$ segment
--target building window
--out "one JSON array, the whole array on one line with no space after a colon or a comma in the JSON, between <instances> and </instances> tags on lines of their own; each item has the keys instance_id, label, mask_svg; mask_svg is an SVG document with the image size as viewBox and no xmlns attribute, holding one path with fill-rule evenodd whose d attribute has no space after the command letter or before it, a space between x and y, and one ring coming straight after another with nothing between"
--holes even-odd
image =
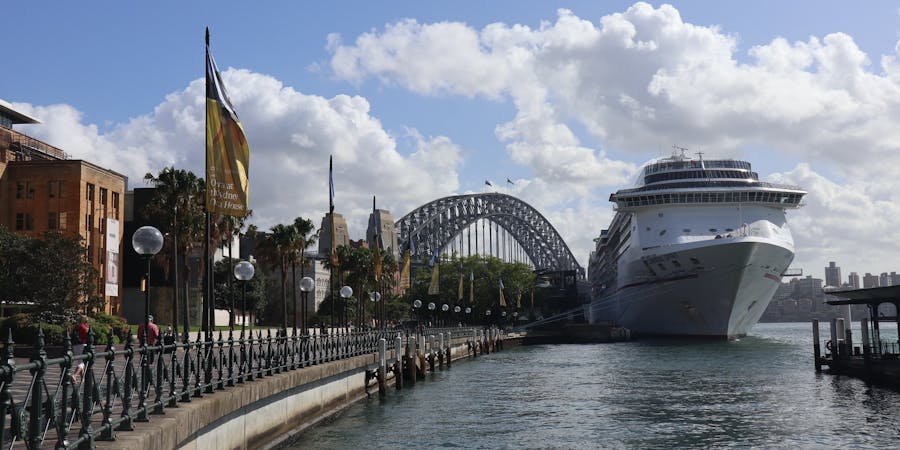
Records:
<instances>
[{"instance_id":1,"label":"building window","mask_svg":"<svg viewBox=\"0 0 900 450\"><path fill-rule=\"evenodd\" d=\"M107 204L107 196L108 190L105 188L100 187L100 204L104 206L108 205Z\"/></svg>"},{"instance_id":2,"label":"building window","mask_svg":"<svg viewBox=\"0 0 900 450\"><path fill-rule=\"evenodd\" d=\"M50 180L48 183L48 198L64 198L65 194L65 180Z\"/></svg>"},{"instance_id":3,"label":"building window","mask_svg":"<svg viewBox=\"0 0 900 450\"><path fill-rule=\"evenodd\" d=\"M34 199L34 189L29 181L17 181L16 196L17 199Z\"/></svg>"},{"instance_id":4,"label":"building window","mask_svg":"<svg viewBox=\"0 0 900 450\"><path fill-rule=\"evenodd\" d=\"M58 214L58 218L59 230L63 230L67 229L67 213L65 212L59 212Z\"/></svg>"},{"instance_id":5,"label":"building window","mask_svg":"<svg viewBox=\"0 0 900 450\"><path fill-rule=\"evenodd\" d=\"M22 231L22 230L26 231L33 230L34 228L33 218L30 213L16 213L16 230Z\"/></svg>"},{"instance_id":6,"label":"building window","mask_svg":"<svg viewBox=\"0 0 900 450\"><path fill-rule=\"evenodd\" d=\"M113 218L114 218L118 220L119 218L119 193L117 192L113 192L112 194L112 198Z\"/></svg>"},{"instance_id":7,"label":"building window","mask_svg":"<svg viewBox=\"0 0 900 450\"><path fill-rule=\"evenodd\" d=\"M95 197L95 185L90 183L87 183L86 188L86 200L90 202L93 202Z\"/></svg>"},{"instance_id":8,"label":"building window","mask_svg":"<svg viewBox=\"0 0 900 450\"><path fill-rule=\"evenodd\" d=\"M50 230L54 230L58 229L59 224L58 219L59 219L58 214L60 213L54 212L48 212L48 229Z\"/></svg>"}]
</instances>

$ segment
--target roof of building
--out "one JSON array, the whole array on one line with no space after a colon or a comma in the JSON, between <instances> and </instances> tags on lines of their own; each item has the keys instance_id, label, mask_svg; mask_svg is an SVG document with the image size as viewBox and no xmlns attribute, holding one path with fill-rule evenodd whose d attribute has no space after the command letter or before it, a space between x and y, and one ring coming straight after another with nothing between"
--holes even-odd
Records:
<instances>
[{"instance_id":1,"label":"roof of building","mask_svg":"<svg viewBox=\"0 0 900 450\"><path fill-rule=\"evenodd\" d=\"M831 295L844 298L844 300L833 300L825 302L831 305L877 304L878 303L900 301L900 284L894 286L890 286L849 290L845 291L833 291L828 293Z\"/></svg>"},{"instance_id":2,"label":"roof of building","mask_svg":"<svg viewBox=\"0 0 900 450\"><path fill-rule=\"evenodd\" d=\"M11 104L1 99L0 100L0 113L12 119L14 124L36 124L41 122L39 120L14 109Z\"/></svg>"}]
</instances>

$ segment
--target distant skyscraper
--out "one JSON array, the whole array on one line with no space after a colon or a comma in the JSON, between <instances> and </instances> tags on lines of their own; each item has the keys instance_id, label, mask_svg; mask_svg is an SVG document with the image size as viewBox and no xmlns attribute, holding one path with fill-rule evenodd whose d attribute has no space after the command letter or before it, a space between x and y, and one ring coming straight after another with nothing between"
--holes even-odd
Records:
<instances>
[{"instance_id":1,"label":"distant skyscraper","mask_svg":"<svg viewBox=\"0 0 900 450\"><path fill-rule=\"evenodd\" d=\"M868 288L879 287L879 277L875 275L869 274L871 273L866 273L863 277L863 288Z\"/></svg>"},{"instance_id":2,"label":"distant skyscraper","mask_svg":"<svg viewBox=\"0 0 900 450\"><path fill-rule=\"evenodd\" d=\"M893 285L892 281L892 277L887 273L885 272L880 275L879 280L879 286L883 287L885 286L889 286Z\"/></svg>"},{"instance_id":3,"label":"distant skyscraper","mask_svg":"<svg viewBox=\"0 0 900 450\"><path fill-rule=\"evenodd\" d=\"M839 287L841 286L841 271L840 267L836 266L836 263L832 261L833 262L829 262L829 266L825 268L825 282L826 286Z\"/></svg>"},{"instance_id":4,"label":"distant skyscraper","mask_svg":"<svg viewBox=\"0 0 900 450\"><path fill-rule=\"evenodd\" d=\"M900 285L900 275L895 272L891 272L889 279L890 279L892 284L890 285Z\"/></svg>"},{"instance_id":5,"label":"distant skyscraper","mask_svg":"<svg viewBox=\"0 0 900 450\"><path fill-rule=\"evenodd\" d=\"M849 276L848 277L848 282L851 287L855 289L859 289L860 287L860 279L859 275L855 272L851 272Z\"/></svg>"}]
</instances>

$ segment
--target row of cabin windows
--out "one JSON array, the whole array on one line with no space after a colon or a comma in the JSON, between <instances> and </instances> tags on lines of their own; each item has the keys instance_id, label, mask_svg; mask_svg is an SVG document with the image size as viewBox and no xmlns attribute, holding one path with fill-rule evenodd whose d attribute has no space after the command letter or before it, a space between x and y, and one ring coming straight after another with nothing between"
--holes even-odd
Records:
<instances>
[{"instance_id":1,"label":"row of cabin windows","mask_svg":"<svg viewBox=\"0 0 900 450\"><path fill-rule=\"evenodd\" d=\"M644 170L645 175L664 171L697 168L703 168L707 169L716 168L751 170L751 164L745 161L727 160L718 160L706 161L693 160L689 161L668 161L655 163L647 166Z\"/></svg>"},{"instance_id":2,"label":"row of cabin windows","mask_svg":"<svg viewBox=\"0 0 900 450\"><path fill-rule=\"evenodd\" d=\"M720 170L691 170L689 171L683 171L669 172L647 175L645 178L645 184L649 184L664 181L672 180L695 179L741 179L758 181L758 174L750 171Z\"/></svg>"},{"instance_id":3,"label":"row of cabin windows","mask_svg":"<svg viewBox=\"0 0 900 450\"><path fill-rule=\"evenodd\" d=\"M67 229L67 212L48 212L47 228L50 230L63 230ZM34 217L29 213L20 213L16 213L16 218L15 229L18 231L29 231L34 230Z\"/></svg>"},{"instance_id":4,"label":"row of cabin windows","mask_svg":"<svg viewBox=\"0 0 900 450\"><path fill-rule=\"evenodd\" d=\"M619 207L653 206L651 205L686 203L747 203L752 202L785 205L798 205L804 194L792 193L757 191L743 192L700 192L678 193L668 193L627 197L618 197L616 201Z\"/></svg>"}]
</instances>

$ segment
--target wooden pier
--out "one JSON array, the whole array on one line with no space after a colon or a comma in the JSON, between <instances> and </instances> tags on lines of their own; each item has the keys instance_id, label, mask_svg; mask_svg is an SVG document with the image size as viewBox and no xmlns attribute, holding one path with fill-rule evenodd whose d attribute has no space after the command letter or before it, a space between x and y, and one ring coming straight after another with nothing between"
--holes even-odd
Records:
<instances>
[{"instance_id":1,"label":"wooden pier","mask_svg":"<svg viewBox=\"0 0 900 450\"><path fill-rule=\"evenodd\" d=\"M854 343L849 322L842 318L832 319L831 324L831 337L825 342L823 354L819 333L819 320L813 320L814 355L815 370L819 372L826 368L827 373L853 376L869 381L900 388L900 341L882 341L880 334L880 322L894 322L900 336L900 319L895 311L890 317L878 309L885 304L893 304L897 312L900 301L900 286L889 286L885 287L830 292L843 299L826 302L832 306L866 305L869 311L869 317L860 320L861 337L860 342Z\"/></svg>"}]
</instances>

